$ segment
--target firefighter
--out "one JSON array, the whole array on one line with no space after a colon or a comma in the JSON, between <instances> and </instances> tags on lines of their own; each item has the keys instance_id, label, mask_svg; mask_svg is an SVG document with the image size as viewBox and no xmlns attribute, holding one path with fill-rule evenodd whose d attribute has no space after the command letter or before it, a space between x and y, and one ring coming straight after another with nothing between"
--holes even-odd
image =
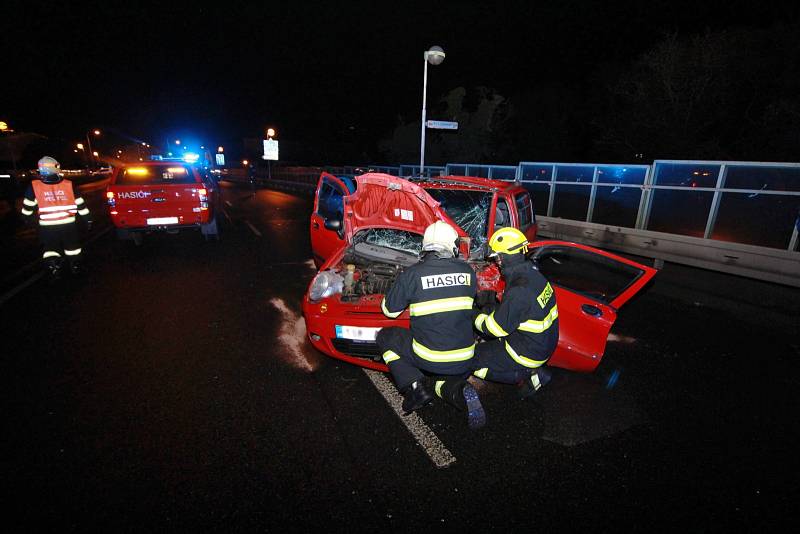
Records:
<instances>
[{"instance_id":1,"label":"firefighter","mask_svg":"<svg viewBox=\"0 0 800 534\"><path fill-rule=\"evenodd\" d=\"M76 215L82 217L90 230L92 222L89 211L83 198L75 192L72 182L63 178L60 174L60 164L53 157L45 156L37 162L40 179L31 181L24 196L22 213L28 221L32 220L34 211L38 209L39 237L44 249L43 259L53 281L59 278L65 256L71 272L76 275L80 272L81 249L78 229L76 223Z\"/></svg>"},{"instance_id":2,"label":"firefighter","mask_svg":"<svg viewBox=\"0 0 800 534\"><path fill-rule=\"evenodd\" d=\"M558 311L554 291L547 279L540 273L535 264L526 257L528 241L524 234L516 228L506 227L496 231L489 240L490 255L498 264L505 282L505 289L502 302L493 309L484 308L477 313L473 323L479 333L492 340L477 344L474 374L480 378L497 382L519 385L522 398L532 396L551 379L551 375L545 364L557 346L559 332Z\"/></svg>"},{"instance_id":3,"label":"firefighter","mask_svg":"<svg viewBox=\"0 0 800 534\"><path fill-rule=\"evenodd\" d=\"M455 376L457 380L437 380L435 392L447 402L467 412L469 427L478 428L485 424L485 415L476 391L465 380L471 374L475 343L471 325L473 304L477 286L474 272L465 261L458 258L457 233L453 227L442 221L437 221L425 229L419 262L401 273L383 299L381 306L383 313L390 318L396 318L408 307L410 316L410 329L395 327L384 328L378 333L376 341L383 358L392 374L398 389L404 396L402 407L407 415L433 401L433 395L427 386L424 372L438 377Z\"/></svg>"}]
</instances>

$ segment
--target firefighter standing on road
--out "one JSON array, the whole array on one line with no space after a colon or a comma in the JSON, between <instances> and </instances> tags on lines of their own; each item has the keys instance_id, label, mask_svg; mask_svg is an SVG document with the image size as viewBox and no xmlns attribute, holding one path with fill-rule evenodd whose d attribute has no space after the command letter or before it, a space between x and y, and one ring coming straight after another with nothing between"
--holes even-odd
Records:
<instances>
[{"instance_id":1,"label":"firefighter standing on road","mask_svg":"<svg viewBox=\"0 0 800 534\"><path fill-rule=\"evenodd\" d=\"M402 407L407 414L424 406L433 400L433 395L426 386L423 371L438 377L455 376L461 380L447 380L447 388L443 379L436 382L435 392L444 400L467 412L469 427L476 428L485 425L485 415L475 390L464 380L471 373L475 342L471 326L472 310L477 287L474 271L462 260L458 258L457 233L451 226L438 220L425 230L420 262L407 269L398 276L382 302L383 314L394 319L407 307L410 314L410 330L398 327L383 328L378 334L376 341L380 351L394 378L397 387L404 397Z\"/></svg>"},{"instance_id":2,"label":"firefighter standing on road","mask_svg":"<svg viewBox=\"0 0 800 534\"><path fill-rule=\"evenodd\" d=\"M474 320L474 326L483 335L494 340L477 344L474 374L480 378L498 382L519 385L522 397L532 396L551 379L545 364L557 346L559 328L556 298L551 285L526 256L528 241L524 234L517 229L508 227L497 230L490 239L489 246L505 280L505 289L501 303L492 311L486 309L479 312Z\"/></svg>"},{"instance_id":3,"label":"firefighter standing on road","mask_svg":"<svg viewBox=\"0 0 800 534\"><path fill-rule=\"evenodd\" d=\"M43 259L50 273L52 279L58 279L65 255L73 275L79 273L81 254L80 239L75 216L80 216L90 229L92 223L89 210L80 194L76 194L71 181L65 179L59 174L60 164L54 158L46 156L38 161L40 179L32 181L25 194L22 213L28 221L32 220L34 212L38 207L39 237L44 249Z\"/></svg>"}]
</instances>

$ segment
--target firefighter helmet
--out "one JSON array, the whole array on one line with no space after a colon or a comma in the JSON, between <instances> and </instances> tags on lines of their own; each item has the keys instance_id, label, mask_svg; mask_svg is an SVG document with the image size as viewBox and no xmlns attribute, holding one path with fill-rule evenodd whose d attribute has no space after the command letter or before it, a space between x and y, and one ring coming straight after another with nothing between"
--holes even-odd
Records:
<instances>
[{"instance_id":1,"label":"firefighter helmet","mask_svg":"<svg viewBox=\"0 0 800 534\"><path fill-rule=\"evenodd\" d=\"M518 229L511 227L504 227L494 232L489 241L489 246L491 250L490 256L496 256L499 254L513 254L520 253L525 254L528 250L527 246L529 243L525 235Z\"/></svg>"},{"instance_id":2,"label":"firefighter helmet","mask_svg":"<svg viewBox=\"0 0 800 534\"><path fill-rule=\"evenodd\" d=\"M39 160L37 165L38 167L39 174L43 176L48 176L57 175L60 170L60 166L59 162L55 159L49 156L45 156Z\"/></svg>"},{"instance_id":3,"label":"firefighter helmet","mask_svg":"<svg viewBox=\"0 0 800 534\"><path fill-rule=\"evenodd\" d=\"M436 221L427 227L424 233L422 245L422 251L433 251L438 255L453 256L457 256L458 248L456 243L458 235L455 229L450 225L442 221Z\"/></svg>"}]
</instances>

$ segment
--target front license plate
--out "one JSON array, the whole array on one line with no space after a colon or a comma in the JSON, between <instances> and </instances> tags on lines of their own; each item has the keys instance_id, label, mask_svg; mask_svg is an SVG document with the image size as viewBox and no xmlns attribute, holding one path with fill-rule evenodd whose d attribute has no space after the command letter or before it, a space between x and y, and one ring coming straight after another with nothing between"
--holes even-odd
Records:
<instances>
[{"instance_id":1,"label":"front license plate","mask_svg":"<svg viewBox=\"0 0 800 534\"><path fill-rule=\"evenodd\" d=\"M375 341L377 333L381 328L369 327L360 327L336 325L335 327L336 333L336 337L346 339L361 341Z\"/></svg>"},{"instance_id":2,"label":"front license plate","mask_svg":"<svg viewBox=\"0 0 800 534\"><path fill-rule=\"evenodd\" d=\"M147 225L155 225L174 224L178 224L178 217L164 217L160 218L147 218Z\"/></svg>"}]
</instances>

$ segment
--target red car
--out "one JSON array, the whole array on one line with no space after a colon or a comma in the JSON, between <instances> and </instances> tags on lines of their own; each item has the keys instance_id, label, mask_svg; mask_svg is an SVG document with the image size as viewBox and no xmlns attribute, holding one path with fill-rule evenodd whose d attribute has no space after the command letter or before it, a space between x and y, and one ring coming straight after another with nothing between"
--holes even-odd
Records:
<instances>
[{"instance_id":1,"label":"red car","mask_svg":"<svg viewBox=\"0 0 800 534\"><path fill-rule=\"evenodd\" d=\"M417 262L424 230L433 221L442 220L454 226L461 237L461 252L477 274L479 291L490 291L502 298L503 283L496 265L485 260L487 241L496 226L513 226L522 229L530 239L535 238L536 228L528 193L517 184L476 178L446 177L414 182L384 174L371 173L356 177L353 184L324 173L318 184L311 222L311 239L315 261L322 262L320 270L309 286L303 302L303 310L309 339L315 347L327 355L365 367L386 371L374 342L377 331L386 326L409 326L408 310L395 319L386 318L380 308L383 296L401 270ZM555 287L559 307L560 339L549 365L585 372L592 372L602 359L610 329L616 319L618 309L646 285L658 271L622 257L584 245L559 241L540 241L531 243L530 250L541 271Z\"/></svg>"},{"instance_id":2,"label":"red car","mask_svg":"<svg viewBox=\"0 0 800 534\"><path fill-rule=\"evenodd\" d=\"M141 243L144 234L156 231L166 231L172 233L187 229L199 229L206 238L211 235L218 237L219 232L217 222L219 192L217 183L201 174L196 167L182 161L154 161L116 167L112 173L106 195L110 218L119 239L133 239L137 245Z\"/></svg>"}]
</instances>

